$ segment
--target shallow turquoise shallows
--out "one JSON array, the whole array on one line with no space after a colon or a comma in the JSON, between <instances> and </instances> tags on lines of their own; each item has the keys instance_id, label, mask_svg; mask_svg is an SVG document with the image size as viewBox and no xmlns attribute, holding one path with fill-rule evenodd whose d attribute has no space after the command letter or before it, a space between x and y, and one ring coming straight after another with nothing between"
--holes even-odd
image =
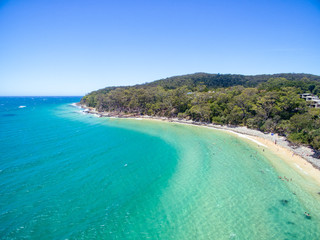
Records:
<instances>
[{"instance_id":1,"label":"shallow turquoise shallows","mask_svg":"<svg viewBox=\"0 0 320 240\"><path fill-rule=\"evenodd\" d=\"M316 239L320 239L320 194L320 188L302 175L287 166L282 160L256 144L221 131L200 127L146 120L100 118L86 114L70 103L78 102L81 98L67 97L41 97L15 98L0 98L0 239L169 239ZM289 182L279 180L279 175L293 179ZM310 212L311 218L305 217L304 212Z\"/></svg>"}]
</instances>

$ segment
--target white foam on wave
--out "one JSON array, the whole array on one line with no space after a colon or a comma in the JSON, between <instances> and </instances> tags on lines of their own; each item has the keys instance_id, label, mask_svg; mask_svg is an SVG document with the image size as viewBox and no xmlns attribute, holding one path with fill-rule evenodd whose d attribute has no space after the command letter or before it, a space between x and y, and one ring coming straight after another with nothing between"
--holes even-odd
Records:
<instances>
[{"instance_id":1,"label":"white foam on wave","mask_svg":"<svg viewBox=\"0 0 320 240\"><path fill-rule=\"evenodd\" d=\"M80 108L82 107L76 104L78 103L72 103L68 105L78 108Z\"/></svg>"},{"instance_id":2,"label":"white foam on wave","mask_svg":"<svg viewBox=\"0 0 320 240\"><path fill-rule=\"evenodd\" d=\"M22 105L17 108L25 108L27 106Z\"/></svg>"},{"instance_id":3,"label":"white foam on wave","mask_svg":"<svg viewBox=\"0 0 320 240\"><path fill-rule=\"evenodd\" d=\"M226 129L215 128L213 129L224 131L230 132L242 138L244 138L252 141L261 146L268 148L269 147L259 141L254 139L251 137L244 134L240 133L230 130Z\"/></svg>"},{"instance_id":4,"label":"white foam on wave","mask_svg":"<svg viewBox=\"0 0 320 240\"><path fill-rule=\"evenodd\" d=\"M296 167L300 170L305 174L308 175L308 173L303 170L299 165L295 163Z\"/></svg>"},{"instance_id":5,"label":"white foam on wave","mask_svg":"<svg viewBox=\"0 0 320 240\"><path fill-rule=\"evenodd\" d=\"M231 233L229 237L231 239L235 238L236 236L236 234L235 233Z\"/></svg>"},{"instance_id":6,"label":"white foam on wave","mask_svg":"<svg viewBox=\"0 0 320 240\"><path fill-rule=\"evenodd\" d=\"M256 143L261 146L268 148L269 147L264 144L250 137L243 134L241 134L236 132L230 131L232 132L239 136L239 137L243 138L248 139Z\"/></svg>"}]
</instances>

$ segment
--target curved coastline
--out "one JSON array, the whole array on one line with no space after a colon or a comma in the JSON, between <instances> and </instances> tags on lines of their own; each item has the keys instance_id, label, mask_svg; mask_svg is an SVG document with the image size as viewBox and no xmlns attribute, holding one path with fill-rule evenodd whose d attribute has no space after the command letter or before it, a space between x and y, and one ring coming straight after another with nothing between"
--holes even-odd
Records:
<instances>
[{"instance_id":1,"label":"curved coastline","mask_svg":"<svg viewBox=\"0 0 320 240\"><path fill-rule=\"evenodd\" d=\"M158 117L148 116L139 116L132 114L120 114L113 112L100 112L93 108L77 103L77 105L84 109L84 113L92 114L98 117L121 118L127 118L141 120L148 120L183 124L209 128L219 130L221 130L257 144L259 146L266 148L281 159L288 165L301 175L312 178L320 187L320 159L312 157L315 153L312 148L301 145L297 147L290 144L285 137L270 133L268 134L253 129L249 129L246 127L219 125L199 122L195 122L191 120L186 120L175 118Z\"/></svg>"}]
</instances>

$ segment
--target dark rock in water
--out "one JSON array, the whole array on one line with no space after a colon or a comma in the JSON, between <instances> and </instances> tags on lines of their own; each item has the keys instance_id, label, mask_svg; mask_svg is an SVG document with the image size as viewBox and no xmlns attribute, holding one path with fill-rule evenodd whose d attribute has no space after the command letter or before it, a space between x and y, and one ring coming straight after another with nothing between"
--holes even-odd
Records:
<instances>
[{"instance_id":1,"label":"dark rock in water","mask_svg":"<svg viewBox=\"0 0 320 240\"><path fill-rule=\"evenodd\" d=\"M290 239L296 239L297 237L297 235L293 233L287 232L285 232L285 235L290 236L289 240Z\"/></svg>"},{"instance_id":2,"label":"dark rock in water","mask_svg":"<svg viewBox=\"0 0 320 240\"><path fill-rule=\"evenodd\" d=\"M2 116L7 117L17 116L15 115L17 114L2 114Z\"/></svg>"},{"instance_id":3,"label":"dark rock in water","mask_svg":"<svg viewBox=\"0 0 320 240\"><path fill-rule=\"evenodd\" d=\"M295 225L295 223L290 221L287 221L287 224L291 225Z\"/></svg>"},{"instance_id":4,"label":"dark rock in water","mask_svg":"<svg viewBox=\"0 0 320 240\"><path fill-rule=\"evenodd\" d=\"M320 195L320 192L317 193Z\"/></svg>"},{"instance_id":5,"label":"dark rock in water","mask_svg":"<svg viewBox=\"0 0 320 240\"><path fill-rule=\"evenodd\" d=\"M307 219L311 220L311 216L309 215L305 215L306 219Z\"/></svg>"},{"instance_id":6,"label":"dark rock in water","mask_svg":"<svg viewBox=\"0 0 320 240\"><path fill-rule=\"evenodd\" d=\"M289 200L288 200L282 199L284 200L280 200L280 203L284 206L286 206L289 202Z\"/></svg>"},{"instance_id":7,"label":"dark rock in water","mask_svg":"<svg viewBox=\"0 0 320 240\"><path fill-rule=\"evenodd\" d=\"M279 210L277 207L270 207L269 206L268 211L272 213L276 213L280 211Z\"/></svg>"}]
</instances>

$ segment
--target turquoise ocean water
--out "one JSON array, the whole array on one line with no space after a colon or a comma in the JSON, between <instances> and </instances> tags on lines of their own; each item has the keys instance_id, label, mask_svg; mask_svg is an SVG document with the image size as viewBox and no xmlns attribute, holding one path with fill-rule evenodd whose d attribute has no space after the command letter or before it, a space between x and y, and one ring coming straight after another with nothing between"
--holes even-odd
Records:
<instances>
[{"instance_id":1,"label":"turquoise ocean water","mask_svg":"<svg viewBox=\"0 0 320 240\"><path fill-rule=\"evenodd\" d=\"M114 119L99 118L84 113L78 108L69 104L80 101L76 97L32 97L7 98L1 97L0 102L0 239L260 239L320 239L320 187L289 167L271 153L252 143L221 131L193 126L144 120ZM279 175L294 179L288 182L279 180ZM311 212L311 219L306 218L303 212Z\"/></svg>"}]
</instances>

